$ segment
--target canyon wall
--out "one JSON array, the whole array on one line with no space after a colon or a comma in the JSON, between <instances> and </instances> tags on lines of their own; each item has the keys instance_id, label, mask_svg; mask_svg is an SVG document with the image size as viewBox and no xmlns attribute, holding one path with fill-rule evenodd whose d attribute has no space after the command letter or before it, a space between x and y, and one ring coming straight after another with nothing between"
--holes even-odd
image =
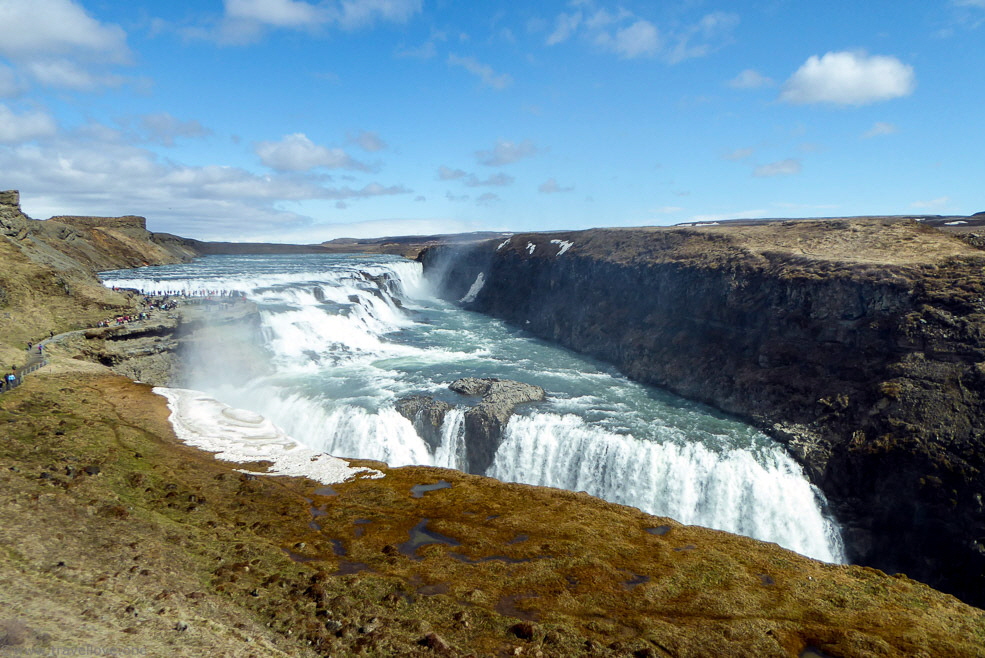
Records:
<instances>
[{"instance_id":1,"label":"canyon wall","mask_svg":"<svg viewBox=\"0 0 985 658\"><path fill-rule=\"evenodd\" d=\"M981 606L985 603L985 517L983 510L985 444L985 286L982 282L984 254L957 239L912 221L876 218L669 229L619 229L524 235L466 246L430 247L421 257L429 277L440 282L444 297L524 329L534 335L613 363L634 380L656 385L746 419L786 444L832 503L853 561L912 576Z\"/></svg>"}]
</instances>

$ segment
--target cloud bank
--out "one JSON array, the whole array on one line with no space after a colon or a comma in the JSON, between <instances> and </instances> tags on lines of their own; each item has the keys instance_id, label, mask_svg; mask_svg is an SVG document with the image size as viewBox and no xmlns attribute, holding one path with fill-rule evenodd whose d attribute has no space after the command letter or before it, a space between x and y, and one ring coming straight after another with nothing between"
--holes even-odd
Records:
<instances>
[{"instance_id":1,"label":"cloud bank","mask_svg":"<svg viewBox=\"0 0 985 658\"><path fill-rule=\"evenodd\" d=\"M860 106L906 96L912 93L916 86L913 68L890 56L869 55L864 52L843 52L828 52L821 57L811 56L785 83L780 97L782 101L794 104L813 104L822 103L846 106Z\"/></svg>"}]
</instances>

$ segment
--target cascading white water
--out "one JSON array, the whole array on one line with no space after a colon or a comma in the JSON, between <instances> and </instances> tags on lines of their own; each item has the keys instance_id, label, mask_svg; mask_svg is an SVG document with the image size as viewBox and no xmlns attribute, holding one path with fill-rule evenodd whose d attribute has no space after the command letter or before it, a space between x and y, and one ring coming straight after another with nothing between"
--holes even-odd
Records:
<instances>
[{"instance_id":1,"label":"cascading white water","mask_svg":"<svg viewBox=\"0 0 985 658\"><path fill-rule=\"evenodd\" d=\"M802 553L833 562L844 558L836 528L822 513L818 503L819 493L804 477L800 468L780 447L770 446L753 451L737 449L713 450L698 442L683 442L681 436L668 436L664 442L644 441L629 435L616 435L588 425L578 416L537 413L512 419L488 474L501 480L539 484L588 493L613 502L632 505L649 512L672 517L683 523L704 525L778 543Z\"/></svg>"},{"instance_id":2,"label":"cascading white water","mask_svg":"<svg viewBox=\"0 0 985 658\"><path fill-rule=\"evenodd\" d=\"M163 294L244 296L258 305L266 360L258 377L236 381L217 371L195 372L184 385L207 392L228 405L258 412L303 444L338 456L368 458L396 465L419 464L463 469L468 451L461 406L446 414L439 445L432 449L394 408L397 398L413 394L432 395L454 404L469 403L446 389L449 382L464 376L501 377L544 386L550 400L520 409L507 425L504 438L488 474L499 479L579 490L684 522L723 529L771 541L829 562L844 560L837 526L823 513L824 500L786 453L752 428L665 393L629 382L606 368L564 350L525 337L494 320L463 311L430 297L419 264L392 257L304 256L227 257L209 257L191 264L104 273L105 284Z\"/></svg>"}]
</instances>

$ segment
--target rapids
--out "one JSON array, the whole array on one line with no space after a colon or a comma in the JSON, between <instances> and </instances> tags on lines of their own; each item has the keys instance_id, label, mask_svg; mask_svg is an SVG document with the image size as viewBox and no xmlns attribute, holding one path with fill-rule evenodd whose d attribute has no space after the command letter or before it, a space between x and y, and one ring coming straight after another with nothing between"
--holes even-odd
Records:
<instances>
[{"instance_id":1,"label":"rapids","mask_svg":"<svg viewBox=\"0 0 985 658\"><path fill-rule=\"evenodd\" d=\"M510 422L487 475L503 480L581 491L687 523L730 531L777 543L806 555L834 563L845 560L839 529L826 512L825 500L786 451L754 428L666 392L630 381L608 366L538 340L488 317L467 312L434 297L418 263L382 255L278 255L270 256L212 256L187 264L102 272L104 285L137 289L148 294L242 296L258 305L261 321L258 374L248 379L229 375L236 369L196 368L194 356L187 365L190 375L178 385L201 391L230 406L260 414L304 446L340 457L377 459L394 466L416 464L463 468L468 450L461 409L446 415L440 446L432 449L393 407L403 395L427 394L454 404L465 402L446 386L462 376L500 377L542 386L549 394L546 402L520 407Z\"/></svg>"}]
</instances>

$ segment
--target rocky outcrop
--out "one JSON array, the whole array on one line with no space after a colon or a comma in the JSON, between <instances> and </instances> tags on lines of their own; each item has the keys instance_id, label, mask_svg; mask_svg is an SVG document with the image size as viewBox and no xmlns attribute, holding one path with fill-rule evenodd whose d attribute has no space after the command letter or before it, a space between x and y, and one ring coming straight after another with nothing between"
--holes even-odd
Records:
<instances>
[{"instance_id":1,"label":"rocky outcrop","mask_svg":"<svg viewBox=\"0 0 985 658\"><path fill-rule=\"evenodd\" d=\"M260 318L255 304L244 301L226 304L183 304L170 311L153 310L148 319L80 331L83 340L77 347L82 357L102 364L131 379L156 386L194 386L195 382L189 378L189 366L194 363L196 372L223 372L234 382L260 375L255 364L264 362L258 354Z\"/></svg>"},{"instance_id":2,"label":"rocky outcrop","mask_svg":"<svg viewBox=\"0 0 985 658\"><path fill-rule=\"evenodd\" d=\"M110 367L115 371L131 379L157 386L167 386L172 382L176 363L175 353L179 345L176 335L179 323L176 315L162 315L148 320L102 328L94 328L84 332L85 342L81 352L86 357Z\"/></svg>"},{"instance_id":3,"label":"rocky outcrop","mask_svg":"<svg viewBox=\"0 0 985 658\"><path fill-rule=\"evenodd\" d=\"M468 447L468 470L472 473L484 474L491 464L503 437L503 431L510 417L519 404L545 400L545 391L541 387L514 381L491 378L464 378L453 382L448 386L451 390L466 396L480 397L479 402L465 413L464 419L466 440Z\"/></svg>"},{"instance_id":4,"label":"rocky outcrop","mask_svg":"<svg viewBox=\"0 0 985 658\"><path fill-rule=\"evenodd\" d=\"M446 415L453 407L446 402L422 395L416 395L402 398L397 401L395 407L400 414L412 422L417 433L433 450L441 444L441 428Z\"/></svg>"},{"instance_id":5,"label":"rocky outcrop","mask_svg":"<svg viewBox=\"0 0 985 658\"><path fill-rule=\"evenodd\" d=\"M108 217L86 216L54 216L47 220L79 228L102 228L133 229L146 230L146 217L129 215L127 216Z\"/></svg>"},{"instance_id":6,"label":"rocky outcrop","mask_svg":"<svg viewBox=\"0 0 985 658\"><path fill-rule=\"evenodd\" d=\"M981 502L985 484L985 292L981 275L985 256L955 238L913 222L878 218L678 229L602 230L544 235L527 234L463 249L436 247L422 254L426 271L440 276L448 300L471 299L465 307L493 315L539 336L615 364L634 379L668 389L752 421L786 443L835 506L852 560L891 571L901 571L979 604L985 604L985 511Z\"/></svg>"},{"instance_id":7,"label":"rocky outcrop","mask_svg":"<svg viewBox=\"0 0 985 658\"><path fill-rule=\"evenodd\" d=\"M492 463L495 454L503 438L503 430L518 406L526 403L545 400L546 395L543 388L520 382L495 378L463 378L450 383L449 389L464 396L479 398L478 402L470 406L464 415L464 426L468 473L484 474ZM448 403L428 396L415 395L399 399L396 405L397 411L412 422L419 435L434 448L441 444L442 427L446 414L455 407Z\"/></svg>"}]
</instances>

